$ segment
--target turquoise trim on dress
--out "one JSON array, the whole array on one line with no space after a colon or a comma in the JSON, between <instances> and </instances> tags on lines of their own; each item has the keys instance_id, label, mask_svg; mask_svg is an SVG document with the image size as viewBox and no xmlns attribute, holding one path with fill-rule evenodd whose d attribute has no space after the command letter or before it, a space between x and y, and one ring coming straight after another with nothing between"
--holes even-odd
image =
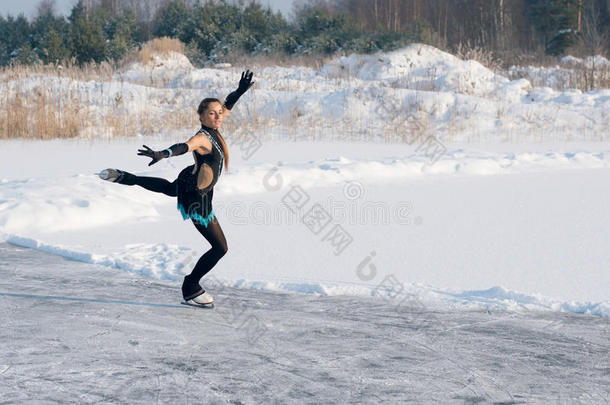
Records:
<instances>
[{"instance_id":1,"label":"turquoise trim on dress","mask_svg":"<svg viewBox=\"0 0 610 405\"><path fill-rule=\"evenodd\" d=\"M206 228L211 220L213 219L215 215L213 209L205 218L197 213L189 214L186 213L182 204L178 203L177 202L177 207L181 214L184 220L189 219L193 219L200 223L203 223Z\"/></svg>"}]
</instances>

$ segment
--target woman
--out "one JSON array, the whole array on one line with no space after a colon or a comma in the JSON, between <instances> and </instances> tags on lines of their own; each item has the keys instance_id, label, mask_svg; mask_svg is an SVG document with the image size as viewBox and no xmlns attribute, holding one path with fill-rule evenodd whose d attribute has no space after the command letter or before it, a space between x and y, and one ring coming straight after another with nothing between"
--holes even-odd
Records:
<instances>
[{"instance_id":1,"label":"woman","mask_svg":"<svg viewBox=\"0 0 610 405\"><path fill-rule=\"evenodd\" d=\"M237 89L229 94L223 104L217 98L204 98L197 109L202 126L197 133L185 143L177 143L161 151L154 151L145 145L137 154L152 158L149 166L164 158L192 152L195 159L195 164L187 167L181 171L177 179L172 183L162 178L139 176L117 169L107 169L98 173L101 179L128 185L138 185L149 190L177 197L179 210L185 220L190 218L196 228L210 244L211 248L201 256L191 273L184 278L182 292L184 300L200 304L211 304L214 298L199 285L200 280L227 253L227 244L224 234L212 209L213 188L222 170L223 162L227 170L229 157L227 146L219 130L223 120L238 100L254 83L252 79L253 73L248 70L243 72Z\"/></svg>"}]
</instances>

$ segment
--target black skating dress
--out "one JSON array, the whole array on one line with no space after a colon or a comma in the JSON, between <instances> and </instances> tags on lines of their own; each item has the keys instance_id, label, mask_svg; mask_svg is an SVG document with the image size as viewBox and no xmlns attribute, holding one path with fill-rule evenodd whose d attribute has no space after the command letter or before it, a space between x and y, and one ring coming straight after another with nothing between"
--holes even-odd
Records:
<instances>
[{"instance_id":1,"label":"black skating dress","mask_svg":"<svg viewBox=\"0 0 610 405\"><path fill-rule=\"evenodd\" d=\"M219 137L218 132L214 129L203 126L197 133L203 133L210 141L212 145L212 150L209 154L202 155L193 150L195 164L187 167L180 172L176 182L177 200L177 207L181 214L184 220L191 218L195 221L207 227L208 223L213 219L214 215L212 204L213 188L222 172L225 156ZM203 164L209 165L213 173L213 177L211 183L203 189L200 190L197 186L197 180Z\"/></svg>"}]
</instances>

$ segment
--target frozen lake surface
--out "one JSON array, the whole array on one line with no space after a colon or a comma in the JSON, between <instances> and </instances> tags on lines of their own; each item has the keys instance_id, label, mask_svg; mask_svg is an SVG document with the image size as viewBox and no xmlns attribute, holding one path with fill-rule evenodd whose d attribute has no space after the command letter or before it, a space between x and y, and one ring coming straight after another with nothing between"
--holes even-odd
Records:
<instances>
[{"instance_id":1,"label":"frozen lake surface","mask_svg":"<svg viewBox=\"0 0 610 405\"><path fill-rule=\"evenodd\" d=\"M207 284L217 303L214 309L191 308L180 304L179 283L153 280L105 267L67 260L60 256L0 243L0 292L1 312L0 403L184 403L401 403L608 403L610 388L608 318L560 312L464 310L433 310L414 302L398 306L389 299L272 292Z\"/></svg>"}]
</instances>

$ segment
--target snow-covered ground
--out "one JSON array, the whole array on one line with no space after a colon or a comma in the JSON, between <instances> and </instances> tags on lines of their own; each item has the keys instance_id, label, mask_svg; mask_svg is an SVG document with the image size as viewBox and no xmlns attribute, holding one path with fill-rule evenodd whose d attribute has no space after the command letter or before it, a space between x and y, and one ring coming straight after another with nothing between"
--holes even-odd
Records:
<instances>
[{"instance_id":1,"label":"snow-covered ground","mask_svg":"<svg viewBox=\"0 0 610 405\"><path fill-rule=\"evenodd\" d=\"M2 403L205 404L236 404L403 403L606 404L610 395L608 318L544 311L434 310L412 303L400 306L383 298L334 297L262 291L216 286L217 307L209 310L177 305L176 292L180 283L154 280L108 268L66 260L60 257L0 243L0 342L0 390Z\"/></svg>"},{"instance_id":2,"label":"snow-covered ground","mask_svg":"<svg viewBox=\"0 0 610 405\"><path fill-rule=\"evenodd\" d=\"M216 186L214 206L228 241L229 252L211 273L226 285L329 295L386 295L416 298L430 307L448 308L547 309L609 316L610 215L607 208L610 204L610 152L604 144L526 145L466 145L450 148L435 164L413 145L316 142L281 143L269 141L247 159L232 145L231 166ZM106 167L118 167L142 175L160 176L172 180L193 158L183 155L148 167L147 160L135 154L142 142L158 149L174 142L168 139L137 139L111 142L4 142L0 191L0 228L6 241L90 263L98 264L160 280L180 280L209 246L189 222L182 221L174 199L142 189L102 181L93 174ZM322 214L321 224L311 220L313 213ZM334 238L341 231L344 239Z\"/></svg>"}]
</instances>

